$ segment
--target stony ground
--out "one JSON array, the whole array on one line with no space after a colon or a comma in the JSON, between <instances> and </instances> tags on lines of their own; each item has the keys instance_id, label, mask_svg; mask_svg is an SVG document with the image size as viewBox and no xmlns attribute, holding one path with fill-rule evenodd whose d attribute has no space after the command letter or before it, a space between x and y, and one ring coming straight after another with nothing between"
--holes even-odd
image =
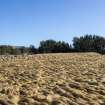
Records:
<instances>
[{"instance_id":1,"label":"stony ground","mask_svg":"<svg viewBox=\"0 0 105 105\"><path fill-rule=\"evenodd\" d=\"M4 56L0 56L0 105L105 105L105 56L94 53L81 53L75 54L77 53L71 54L73 53L69 54L51 54L33 55L9 56L11 55Z\"/></svg>"}]
</instances>

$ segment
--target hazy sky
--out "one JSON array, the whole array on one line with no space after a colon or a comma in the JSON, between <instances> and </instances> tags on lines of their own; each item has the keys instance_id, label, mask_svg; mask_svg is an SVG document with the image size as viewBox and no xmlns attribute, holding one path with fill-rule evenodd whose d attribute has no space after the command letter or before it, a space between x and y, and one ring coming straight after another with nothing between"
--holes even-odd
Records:
<instances>
[{"instance_id":1,"label":"hazy sky","mask_svg":"<svg viewBox=\"0 0 105 105\"><path fill-rule=\"evenodd\" d=\"M19 45L23 45L27 46L31 44L38 46L39 42L39 41L49 39L59 40L63 40L69 42L71 42L73 37L82 35L86 34L90 34L105 35L105 0L0 0L0 44Z\"/></svg>"}]
</instances>

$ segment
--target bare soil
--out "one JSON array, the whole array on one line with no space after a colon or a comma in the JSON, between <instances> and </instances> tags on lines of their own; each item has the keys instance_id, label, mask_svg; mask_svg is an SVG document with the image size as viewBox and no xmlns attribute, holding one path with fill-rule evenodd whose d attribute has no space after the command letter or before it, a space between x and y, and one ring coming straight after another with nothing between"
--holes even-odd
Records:
<instances>
[{"instance_id":1,"label":"bare soil","mask_svg":"<svg viewBox=\"0 0 105 105\"><path fill-rule=\"evenodd\" d=\"M72 53L68 54L48 54L26 55L20 55L16 56L10 55L4 55L0 56L0 105L105 105L105 56L95 53Z\"/></svg>"}]
</instances>

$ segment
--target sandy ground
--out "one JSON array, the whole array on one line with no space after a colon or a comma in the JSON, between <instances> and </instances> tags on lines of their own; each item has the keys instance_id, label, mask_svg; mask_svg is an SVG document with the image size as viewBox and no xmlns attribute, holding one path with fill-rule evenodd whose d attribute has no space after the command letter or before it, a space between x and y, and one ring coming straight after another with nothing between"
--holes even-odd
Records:
<instances>
[{"instance_id":1,"label":"sandy ground","mask_svg":"<svg viewBox=\"0 0 105 105\"><path fill-rule=\"evenodd\" d=\"M71 53L69 54L52 54L24 55L13 56L9 55L5 56L0 56L0 105L105 105L105 56L103 55L98 54L94 53Z\"/></svg>"}]
</instances>

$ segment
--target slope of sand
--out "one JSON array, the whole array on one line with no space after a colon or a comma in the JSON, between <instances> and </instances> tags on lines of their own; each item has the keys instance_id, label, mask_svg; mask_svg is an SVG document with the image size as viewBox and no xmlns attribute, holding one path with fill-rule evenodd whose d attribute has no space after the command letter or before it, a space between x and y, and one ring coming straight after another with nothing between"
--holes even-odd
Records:
<instances>
[{"instance_id":1,"label":"slope of sand","mask_svg":"<svg viewBox=\"0 0 105 105\"><path fill-rule=\"evenodd\" d=\"M94 53L81 53L75 54L77 53L71 54L73 53L69 54L45 54L17 56L9 56L11 55L4 56L0 56L0 105L105 105L105 56L103 55L98 54Z\"/></svg>"}]
</instances>

